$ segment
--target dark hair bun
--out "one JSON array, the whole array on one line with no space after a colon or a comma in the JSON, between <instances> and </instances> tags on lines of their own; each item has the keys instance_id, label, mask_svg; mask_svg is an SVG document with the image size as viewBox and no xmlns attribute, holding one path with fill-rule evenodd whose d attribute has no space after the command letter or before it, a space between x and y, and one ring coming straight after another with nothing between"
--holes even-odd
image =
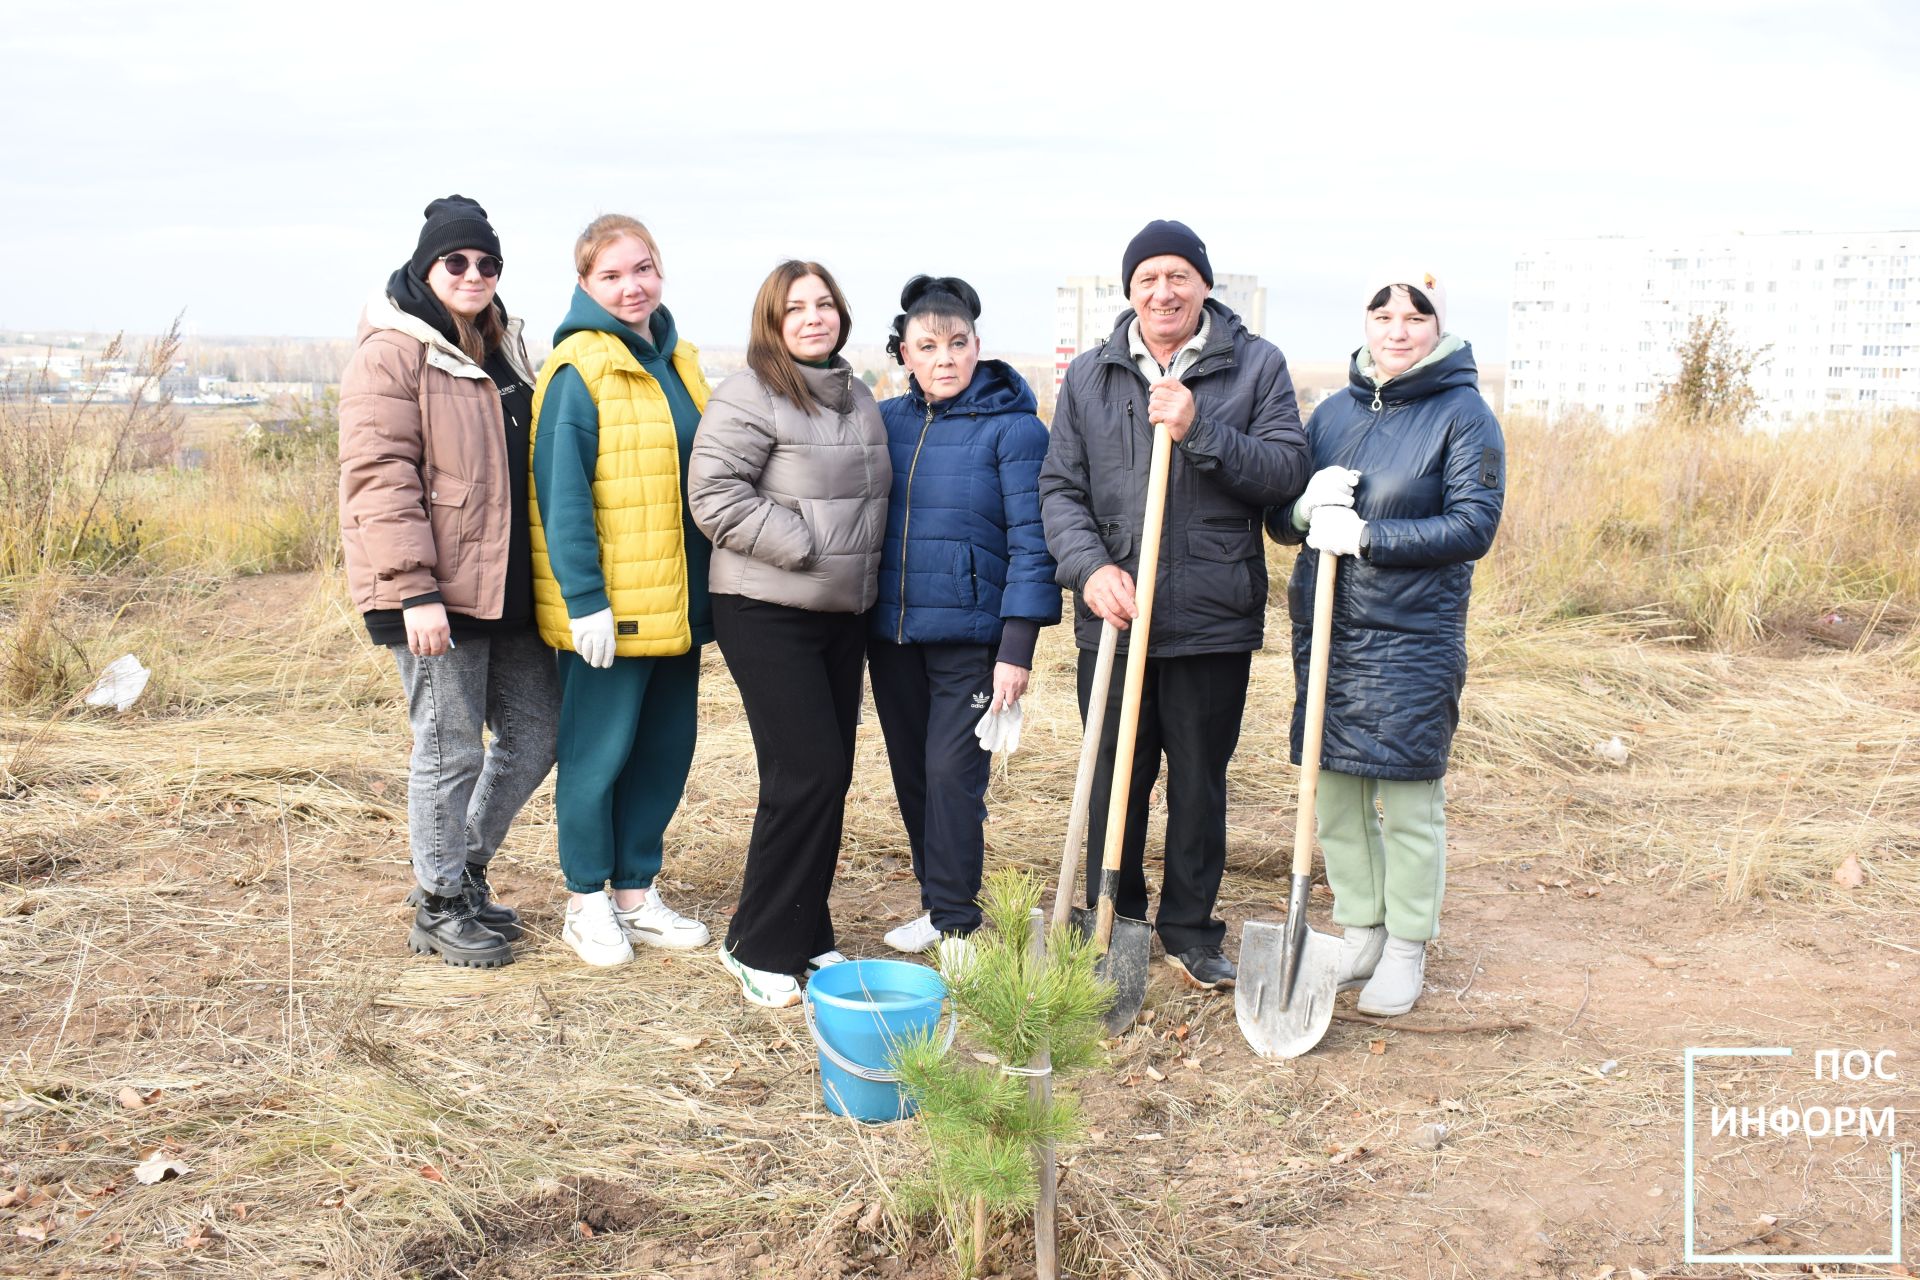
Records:
<instances>
[{"instance_id":1,"label":"dark hair bun","mask_svg":"<svg viewBox=\"0 0 1920 1280\"><path fill-rule=\"evenodd\" d=\"M959 301L972 319L978 319L981 313L981 304L977 292L963 279L956 277L934 277L922 274L912 278L903 289L900 302L903 311L912 314L917 303L930 294L939 293L949 294Z\"/></svg>"}]
</instances>

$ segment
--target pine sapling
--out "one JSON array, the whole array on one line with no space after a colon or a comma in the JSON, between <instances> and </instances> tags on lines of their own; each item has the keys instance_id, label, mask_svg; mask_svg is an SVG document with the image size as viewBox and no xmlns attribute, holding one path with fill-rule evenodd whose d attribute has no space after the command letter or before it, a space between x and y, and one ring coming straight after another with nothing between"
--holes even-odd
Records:
<instances>
[{"instance_id":1,"label":"pine sapling","mask_svg":"<svg viewBox=\"0 0 1920 1280\"><path fill-rule=\"evenodd\" d=\"M1062 1087L1063 1079L1104 1059L1102 1018L1114 997L1113 987L1093 972L1097 954L1089 938L1066 926L1050 931L1043 955L1029 945L1029 921L1041 901L1042 887L1032 874L1009 868L989 877L981 899L984 922L965 948L947 948L942 969L969 1053L944 1053L932 1031L905 1040L890 1061L914 1102L931 1151L928 1170L921 1182L902 1191L908 1204L938 1210L953 1239L961 1276L974 1275L980 1262L986 1213L1023 1214L1032 1212L1038 1195L1036 1156L1045 1146L1076 1141L1083 1132L1074 1093ZM1043 1048L1050 1054L1053 1091L1045 1101L1030 1093L1027 1066Z\"/></svg>"}]
</instances>

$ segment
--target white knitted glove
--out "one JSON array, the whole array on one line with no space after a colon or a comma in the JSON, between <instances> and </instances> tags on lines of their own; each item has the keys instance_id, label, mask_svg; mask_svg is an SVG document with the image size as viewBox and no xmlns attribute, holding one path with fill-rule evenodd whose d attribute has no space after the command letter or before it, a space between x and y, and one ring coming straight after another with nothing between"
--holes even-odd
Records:
<instances>
[{"instance_id":1,"label":"white knitted glove","mask_svg":"<svg viewBox=\"0 0 1920 1280\"><path fill-rule=\"evenodd\" d=\"M592 614L570 620L573 649L588 666L601 669L610 668L615 656L615 627L611 607Z\"/></svg>"},{"instance_id":2,"label":"white knitted glove","mask_svg":"<svg viewBox=\"0 0 1920 1280\"><path fill-rule=\"evenodd\" d=\"M1306 537L1306 544L1314 550L1331 552L1337 556L1353 556L1359 553L1361 535L1367 525L1350 507L1322 506L1312 517Z\"/></svg>"},{"instance_id":3,"label":"white knitted glove","mask_svg":"<svg viewBox=\"0 0 1920 1280\"><path fill-rule=\"evenodd\" d=\"M1310 520L1315 509L1322 506L1353 507L1354 493L1360 474L1357 470L1336 466L1331 466L1322 469L1311 477L1304 491L1295 504L1295 511L1300 520Z\"/></svg>"},{"instance_id":4,"label":"white knitted glove","mask_svg":"<svg viewBox=\"0 0 1920 1280\"><path fill-rule=\"evenodd\" d=\"M982 716L974 732L983 750L1010 754L1017 750L1021 738L1022 706L1016 702L997 712L989 712Z\"/></svg>"}]
</instances>

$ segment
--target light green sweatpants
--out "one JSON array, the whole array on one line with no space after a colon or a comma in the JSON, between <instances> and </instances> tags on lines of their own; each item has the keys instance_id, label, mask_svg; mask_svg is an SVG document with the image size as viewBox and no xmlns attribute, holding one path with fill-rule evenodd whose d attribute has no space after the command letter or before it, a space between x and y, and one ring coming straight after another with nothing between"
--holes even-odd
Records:
<instances>
[{"instance_id":1,"label":"light green sweatpants","mask_svg":"<svg viewBox=\"0 0 1920 1280\"><path fill-rule=\"evenodd\" d=\"M1385 923L1390 936L1408 941L1427 941L1437 936L1445 876L1445 799L1442 779L1406 781L1365 778L1325 769L1319 775L1316 809L1317 830L1324 856L1327 879L1334 895L1333 920L1344 926L1370 927Z\"/></svg>"}]
</instances>

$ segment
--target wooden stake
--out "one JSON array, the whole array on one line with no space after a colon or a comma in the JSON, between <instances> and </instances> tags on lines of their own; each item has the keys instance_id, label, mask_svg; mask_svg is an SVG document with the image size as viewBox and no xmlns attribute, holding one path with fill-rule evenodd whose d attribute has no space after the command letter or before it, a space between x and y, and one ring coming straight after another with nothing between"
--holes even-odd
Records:
<instances>
[{"instance_id":1,"label":"wooden stake","mask_svg":"<svg viewBox=\"0 0 1920 1280\"><path fill-rule=\"evenodd\" d=\"M982 1262L986 1243L987 1217L984 1196L976 1194L973 1205L972 1268L971 1274L979 1275L984 1267Z\"/></svg>"},{"instance_id":2,"label":"wooden stake","mask_svg":"<svg viewBox=\"0 0 1920 1280\"><path fill-rule=\"evenodd\" d=\"M1057 1235L1057 1164L1053 1144L1049 1141L1041 1144L1037 1152L1039 1193L1034 1222L1036 1258L1036 1280L1058 1280ZM1043 1041L1029 1064L1036 1072L1029 1080L1030 1105L1040 1110L1051 1105L1050 1045ZM1030 914L1030 944L1037 972L1046 963L1046 920L1036 907Z\"/></svg>"}]
</instances>

